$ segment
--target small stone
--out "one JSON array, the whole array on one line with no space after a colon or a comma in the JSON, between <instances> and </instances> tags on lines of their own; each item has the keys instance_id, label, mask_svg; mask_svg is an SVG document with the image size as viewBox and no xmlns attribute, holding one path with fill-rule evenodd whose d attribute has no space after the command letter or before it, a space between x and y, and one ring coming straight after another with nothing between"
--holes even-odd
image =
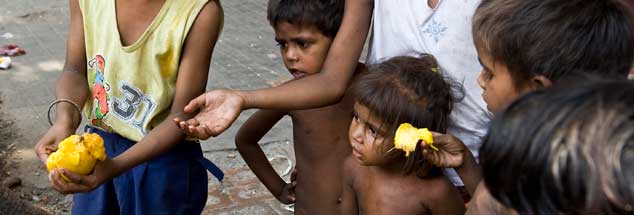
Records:
<instances>
[{"instance_id":1,"label":"small stone","mask_svg":"<svg viewBox=\"0 0 634 215\"><path fill-rule=\"evenodd\" d=\"M35 173L36 176L40 176L40 172L39 171Z\"/></svg>"},{"instance_id":2,"label":"small stone","mask_svg":"<svg viewBox=\"0 0 634 215\"><path fill-rule=\"evenodd\" d=\"M41 200L40 197L39 197L35 195L33 197L32 195L32 200L36 202L39 202Z\"/></svg>"},{"instance_id":3,"label":"small stone","mask_svg":"<svg viewBox=\"0 0 634 215\"><path fill-rule=\"evenodd\" d=\"M3 187L9 188L13 188L17 186L21 185L21 179L17 177L11 176L3 180L2 183Z\"/></svg>"}]
</instances>

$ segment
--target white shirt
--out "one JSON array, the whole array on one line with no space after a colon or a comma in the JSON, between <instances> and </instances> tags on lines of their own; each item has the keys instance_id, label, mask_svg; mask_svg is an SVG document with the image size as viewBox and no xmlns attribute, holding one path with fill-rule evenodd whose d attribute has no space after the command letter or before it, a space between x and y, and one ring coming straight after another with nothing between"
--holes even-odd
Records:
<instances>
[{"instance_id":1,"label":"white shirt","mask_svg":"<svg viewBox=\"0 0 634 215\"><path fill-rule=\"evenodd\" d=\"M477 83L477 78L481 70L471 32L471 24L473 15L480 2L479 0L440 0L435 9L430 8L427 0L374 0L373 24L367 59L368 63L377 63L394 56L427 53L431 54L437 59L443 74L462 84L464 88L464 98L454 106L451 114L448 132L463 141L477 158L482 139L486 134L491 115L486 109L486 105L482 99L482 90ZM463 185L455 171L450 170L445 173L455 185Z\"/></svg>"}]
</instances>

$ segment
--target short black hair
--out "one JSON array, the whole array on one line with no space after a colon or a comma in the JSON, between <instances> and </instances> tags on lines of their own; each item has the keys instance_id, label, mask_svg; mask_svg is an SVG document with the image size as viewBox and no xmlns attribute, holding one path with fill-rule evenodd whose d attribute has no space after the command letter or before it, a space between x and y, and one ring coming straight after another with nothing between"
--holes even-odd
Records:
<instances>
[{"instance_id":1,"label":"short black hair","mask_svg":"<svg viewBox=\"0 0 634 215\"><path fill-rule=\"evenodd\" d=\"M313 25L324 35L331 38L334 38L338 31L342 21L344 8L344 0L269 0L267 14L267 18L270 24L275 28L281 22L287 22L294 25Z\"/></svg>"},{"instance_id":2,"label":"short black hair","mask_svg":"<svg viewBox=\"0 0 634 215\"><path fill-rule=\"evenodd\" d=\"M508 68L515 85L519 88L523 87L532 76L542 75L554 82L576 74L593 73L606 77L625 78L633 65L634 53L634 19L631 6L620 0L483 0L475 12L472 29L474 41L478 49L489 53L495 61L503 62Z\"/></svg>"},{"instance_id":3,"label":"short black hair","mask_svg":"<svg viewBox=\"0 0 634 215\"><path fill-rule=\"evenodd\" d=\"M386 140L393 140L396 129L402 123L409 123L418 128L427 128L432 131L446 132L448 124L448 118L452 110L454 102L461 98L456 92L461 92L458 84L442 74L437 62L433 56L428 54L421 54L417 57L403 56L393 57L383 62L368 66L368 72L357 78L351 87L351 91L358 103L367 107L371 114L382 120L381 130L389 131L384 136ZM409 155L403 167L404 174L415 174L419 176L433 175L433 167L431 163L426 162L422 154L420 145L418 143L415 151ZM398 150L392 150L393 153L405 154Z\"/></svg>"},{"instance_id":4,"label":"short black hair","mask_svg":"<svg viewBox=\"0 0 634 215\"><path fill-rule=\"evenodd\" d=\"M571 82L530 93L515 101L502 113L494 119L480 151L480 163L482 167L484 181L492 196L504 205L515 209L521 214L617 214L632 213L634 204L634 167L634 82L625 80L612 80L608 81L595 79L577 83Z\"/></svg>"}]
</instances>

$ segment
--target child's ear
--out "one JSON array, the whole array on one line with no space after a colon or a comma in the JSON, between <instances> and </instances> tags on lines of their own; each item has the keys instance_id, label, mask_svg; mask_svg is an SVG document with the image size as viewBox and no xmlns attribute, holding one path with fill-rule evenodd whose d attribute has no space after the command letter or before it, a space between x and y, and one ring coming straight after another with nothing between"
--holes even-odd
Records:
<instances>
[{"instance_id":1,"label":"child's ear","mask_svg":"<svg viewBox=\"0 0 634 215\"><path fill-rule=\"evenodd\" d=\"M538 89L548 87L552 85L552 81L548 78L542 75L536 75L531 78L531 84L533 89Z\"/></svg>"}]
</instances>

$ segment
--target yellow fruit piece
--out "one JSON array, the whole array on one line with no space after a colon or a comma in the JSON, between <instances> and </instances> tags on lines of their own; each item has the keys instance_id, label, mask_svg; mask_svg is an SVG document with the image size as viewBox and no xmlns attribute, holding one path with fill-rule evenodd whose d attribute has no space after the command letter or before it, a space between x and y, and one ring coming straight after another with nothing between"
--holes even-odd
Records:
<instances>
[{"instance_id":1,"label":"yellow fruit piece","mask_svg":"<svg viewBox=\"0 0 634 215\"><path fill-rule=\"evenodd\" d=\"M399 149L405 151L405 156L408 157L411 152L415 151L418 141L422 140L430 146L434 150L439 151L433 144L433 136L431 132L426 128L418 129L410 124L408 123L404 123L399 126L396 132L394 140L394 148Z\"/></svg>"},{"instance_id":2,"label":"yellow fruit piece","mask_svg":"<svg viewBox=\"0 0 634 215\"><path fill-rule=\"evenodd\" d=\"M59 168L63 168L74 173L85 175L91 173L97 160L104 161L106 157L103 139L98 134L92 133L87 133L82 136L73 135L63 140L59 145L58 150L49 156L46 163L48 171Z\"/></svg>"}]
</instances>

